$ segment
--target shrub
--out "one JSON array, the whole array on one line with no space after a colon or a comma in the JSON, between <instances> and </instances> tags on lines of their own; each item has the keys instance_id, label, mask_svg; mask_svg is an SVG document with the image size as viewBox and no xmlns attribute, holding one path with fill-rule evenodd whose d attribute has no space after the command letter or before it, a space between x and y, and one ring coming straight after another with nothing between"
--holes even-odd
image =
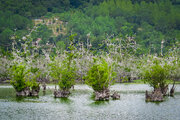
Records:
<instances>
[{"instance_id":1,"label":"shrub","mask_svg":"<svg viewBox=\"0 0 180 120\"><path fill-rule=\"evenodd\" d=\"M62 72L62 76L61 79L60 79L58 84L60 89L65 90L69 90L75 83L75 76L76 76L75 72L75 68L71 67L70 68L64 67L61 72Z\"/></svg>"},{"instance_id":2,"label":"shrub","mask_svg":"<svg viewBox=\"0 0 180 120\"><path fill-rule=\"evenodd\" d=\"M58 80L58 84L60 89L63 90L67 90L68 92L70 88L75 84L76 72L75 62L73 62L74 56L75 58L74 49L75 49L73 43L72 44L73 40L73 36L74 35L70 36L70 39L71 43L69 47L68 46L69 51L66 52L66 56L65 56L64 60L60 61L57 60L59 59L54 60L50 65L51 69L51 73L50 74L53 79Z\"/></svg>"},{"instance_id":3,"label":"shrub","mask_svg":"<svg viewBox=\"0 0 180 120\"><path fill-rule=\"evenodd\" d=\"M39 89L39 83L37 81L38 78L40 77L41 73L39 69L35 67L34 68L32 67L31 66L28 78L29 82L29 86L33 89Z\"/></svg>"},{"instance_id":4,"label":"shrub","mask_svg":"<svg viewBox=\"0 0 180 120\"><path fill-rule=\"evenodd\" d=\"M156 60L155 64L154 64L151 66L150 66L144 70L143 75L142 73L144 80L144 82L146 82L155 89L156 88L164 88L167 84L167 79L169 78L170 72L171 67L170 66L166 64L162 65L158 62Z\"/></svg>"},{"instance_id":5,"label":"shrub","mask_svg":"<svg viewBox=\"0 0 180 120\"><path fill-rule=\"evenodd\" d=\"M94 59L94 63L93 65L88 72L86 78L85 76L86 82L86 83L92 87L95 91L100 91L108 89L110 85L114 82L113 79L115 76L115 72L112 72L112 64L110 67L108 64L105 60L101 58L100 60L96 59Z\"/></svg>"},{"instance_id":6,"label":"shrub","mask_svg":"<svg viewBox=\"0 0 180 120\"><path fill-rule=\"evenodd\" d=\"M10 80L11 85L15 88L15 90L19 92L22 91L27 87L28 87L28 82L26 82L26 77L29 72L29 71L26 70L26 65L24 64L20 64L18 65L14 64L10 69L10 70L9 74L10 72L11 82Z\"/></svg>"}]
</instances>

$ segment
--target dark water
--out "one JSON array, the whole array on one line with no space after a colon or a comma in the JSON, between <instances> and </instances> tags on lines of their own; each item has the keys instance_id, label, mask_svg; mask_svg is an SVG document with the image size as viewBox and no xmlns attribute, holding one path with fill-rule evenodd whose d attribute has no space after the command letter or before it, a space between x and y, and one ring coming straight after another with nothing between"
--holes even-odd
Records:
<instances>
[{"instance_id":1,"label":"dark water","mask_svg":"<svg viewBox=\"0 0 180 120\"><path fill-rule=\"evenodd\" d=\"M164 102L159 103L145 102L145 90L152 90L149 86L141 84L127 85L120 85L118 84L111 87L111 90L115 90L119 92L121 96L121 100L111 100L107 102L95 102L92 98L93 93L92 89L85 85L76 85L74 90L71 95L68 99L55 99L52 95L54 86L48 86L48 90L45 96L41 91L39 98L16 98L14 89L10 86L0 86L0 120L11 120L9 119L18 120L77 120L180 120L180 85L176 85L176 92L175 97L166 97Z\"/></svg>"}]
</instances>

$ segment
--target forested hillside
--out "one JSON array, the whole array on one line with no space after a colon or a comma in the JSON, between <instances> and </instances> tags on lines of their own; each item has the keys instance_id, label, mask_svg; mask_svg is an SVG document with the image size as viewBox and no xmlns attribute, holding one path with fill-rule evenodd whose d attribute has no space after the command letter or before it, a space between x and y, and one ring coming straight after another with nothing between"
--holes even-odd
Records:
<instances>
[{"instance_id":1,"label":"forested hillside","mask_svg":"<svg viewBox=\"0 0 180 120\"><path fill-rule=\"evenodd\" d=\"M33 28L34 24L32 20L37 19L42 19L40 20L58 18L59 21L62 21L62 24L56 24L57 31L60 29L66 29L66 34L59 34L53 35L53 31L47 24L43 24L39 25L37 31L32 34L32 37L35 42L39 38L41 38L41 44L45 44L48 42L55 44L58 47L65 46L69 43L67 39L70 35L76 33L76 43L83 42L86 46L87 43L92 44L91 50L98 52L100 50L106 50L106 46L104 43L107 38L111 38L113 42L116 38L126 39L128 37L134 39L134 43L138 44L137 55L149 53L156 53L160 54L161 48L163 43L164 50L162 51L166 51L175 45L179 45L180 39L180 1L178 0L109 0L0 0L0 43L1 49L6 50L10 50L12 42L12 36L16 34L16 41L18 42L19 38L22 38L29 30ZM57 22L53 22L53 24Z\"/></svg>"}]
</instances>

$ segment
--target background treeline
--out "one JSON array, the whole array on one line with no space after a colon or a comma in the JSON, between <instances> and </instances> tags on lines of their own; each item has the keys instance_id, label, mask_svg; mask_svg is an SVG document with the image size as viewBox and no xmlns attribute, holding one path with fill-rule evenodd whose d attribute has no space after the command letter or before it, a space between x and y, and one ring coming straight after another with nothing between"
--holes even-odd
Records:
<instances>
[{"instance_id":1,"label":"background treeline","mask_svg":"<svg viewBox=\"0 0 180 120\"><path fill-rule=\"evenodd\" d=\"M67 38L70 34L77 33L76 42L82 42L86 44L88 42L92 44L91 50L95 50L99 51L99 49L106 50L106 45L105 47L104 41L107 37L111 36L112 39L117 37L122 38L131 37L135 37L135 42L140 45L138 51L137 49L137 54L152 53L160 53L161 46L161 42L164 41L164 51L168 49L177 44L180 40L180 1L178 0L112 0L0 0L0 46L4 49L10 49L12 40L11 37L15 32L20 37L27 33L28 29L33 27L32 19L39 18L43 16L52 17L55 13L64 23L68 23L65 27L67 28L66 34L61 34L56 37L51 37L52 32L49 31L47 25L41 25L37 32L38 33L34 33L34 40L40 36L44 44L48 41L53 42L58 46L63 46L68 44Z\"/></svg>"},{"instance_id":2,"label":"background treeline","mask_svg":"<svg viewBox=\"0 0 180 120\"><path fill-rule=\"evenodd\" d=\"M10 11L14 14L18 14L25 17L31 18L35 17L40 17L44 15L48 12L59 13L66 11L73 8L82 8L87 7L91 5L96 5L103 1L104 0L0 0L0 10L3 11Z\"/></svg>"},{"instance_id":3,"label":"background treeline","mask_svg":"<svg viewBox=\"0 0 180 120\"><path fill-rule=\"evenodd\" d=\"M2 49L6 49L6 50L11 48L11 44L12 42L11 37L16 31L16 34L20 37L21 37L26 34L28 29L31 29L33 25L32 23L32 19L37 18L38 18L45 15L49 12L54 13L62 13L62 12L70 10L70 9L83 8L90 5L94 5L98 4L103 1L101 0L75 0L0 0L0 46ZM47 29L45 28L48 28L44 26L43 28ZM45 29L45 33L47 33L46 31ZM43 31L42 29L41 32Z\"/></svg>"},{"instance_id":4,"label":"background treeline","mask_svg":"<svg viewBox=\"0 0 180 120\"><path fill-rule=\"evenodd\" d=\"M125 37L129 36L131 37L135 37L136 43L140 45L140 49L138 51L139 54L146 53L160 53L161 46L161 42L165 40L164 45L166 50L173 46L176 42L180 40L180 10L178 5L173 5L171 1L167 1L149 2L142 1L138 3L133 4L131 0L107 0L99 5L95 5L91 7L86 8L82 11L77 11L66 12L61 15L61 19L68 22L69 32L78 33L77 39L78 38L85 43L87 40L87 34L91 32L90 38L90 42L91 40L93 46L97 49L102 48L104 49L102 41L106 39L107 35L113 35L116 37Z\"/></svg>"}]
</instances>

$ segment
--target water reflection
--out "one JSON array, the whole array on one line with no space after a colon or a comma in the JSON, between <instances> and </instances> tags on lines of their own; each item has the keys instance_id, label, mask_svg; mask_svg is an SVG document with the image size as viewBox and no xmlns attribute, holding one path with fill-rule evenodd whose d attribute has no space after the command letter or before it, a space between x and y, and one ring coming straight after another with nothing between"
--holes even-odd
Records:
<instances>
[{"instance_id":1,"label":"water reflection","mask_svg":"<svg viewBox=\"0 0 180 120\"><path fill-rule=\"evenodd\" d=\"M57 101L57 99L61 102L59 103L66 104L70 105L73 101L68 98L55 98Z\"/></svg>"},{"instance_id":2,"label":"water reflection","mask_svg":"<svg viewBox=\"0 0 180 120\"><path fill-rule=\"evenodd\" d=\"M43 96L47 95L46 94L46 91L43 91Z\"/></svg>"},{"instance_id":3,"label":"water reflection","mask_svg":"<svg viewBox=\"0 0 180 120\"><path fill-rule=\"evenodd\" d=\"M16 102L23 102L25 98L26 97L17 96L16 98Z\"/></svg>"},{"instance_id":4,"label":"water reflection","mask_svg":"<svg viewBox=\"0 0 180 120\"><path fill-rule=\"evenodd\" d=\"M107 105L109 104L109 101L95 101L91 103L90 106L94 106L94 107L98 106Z\"/></svg>"}]
</instances>

